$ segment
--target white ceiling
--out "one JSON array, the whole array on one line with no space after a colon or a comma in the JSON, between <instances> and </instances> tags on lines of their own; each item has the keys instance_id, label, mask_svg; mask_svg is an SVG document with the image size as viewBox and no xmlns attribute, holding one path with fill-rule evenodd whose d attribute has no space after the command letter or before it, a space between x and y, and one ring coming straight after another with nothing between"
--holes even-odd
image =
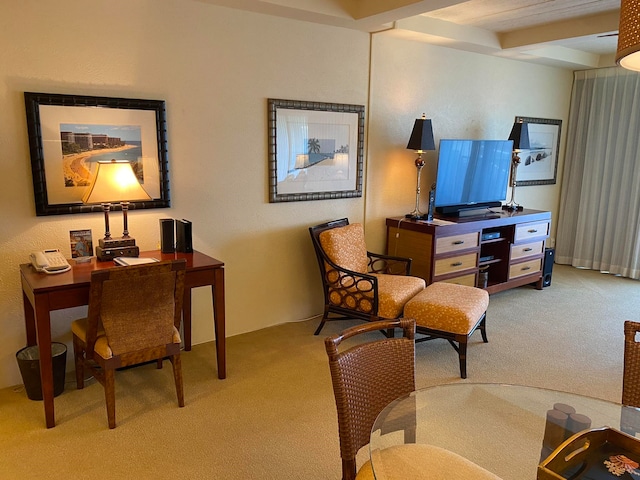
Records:
<instances>
[{"instance_id":1,"label":"white ceiling","mask_svg":"<svg viewBox=\"0 0 640 480\"><path fill-rule=\"evenodd\" d=\"M380 32L443 46L537 63L575 69L593 68L613 65L617 42L620 0L360 0L196 0L202 2L226 7L371 32Z\"/></svg>"}]
</instances>

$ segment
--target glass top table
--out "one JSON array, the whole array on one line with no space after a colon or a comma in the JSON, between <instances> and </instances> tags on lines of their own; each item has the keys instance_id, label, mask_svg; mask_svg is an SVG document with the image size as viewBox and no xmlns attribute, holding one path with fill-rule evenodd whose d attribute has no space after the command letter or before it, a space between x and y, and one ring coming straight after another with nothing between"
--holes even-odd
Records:
<instances>
[{"instance_id":1,"label":"glass top table","mask_svg":"<svg viewBox=\"0 0 640 480\"><path fill-rule=\"evenodd\" d=\"M436 386L418 390L389 404L378 416L372 428L369 450L372 467L377 480L392 478L384 473L393 470L392 465L385 466L385 460L389 463L389 457L379 453L385 449L408 443L433 445L455 453L480 466L504 480L535 480L538 466L567 438L577 432L602 427L609 427L635 435L634 424L640 425L640 410L603 400L564 392L517 385L460 383ZM415 470L419 470L419 459L415 459Z\"/></svg>"}]
</instances>

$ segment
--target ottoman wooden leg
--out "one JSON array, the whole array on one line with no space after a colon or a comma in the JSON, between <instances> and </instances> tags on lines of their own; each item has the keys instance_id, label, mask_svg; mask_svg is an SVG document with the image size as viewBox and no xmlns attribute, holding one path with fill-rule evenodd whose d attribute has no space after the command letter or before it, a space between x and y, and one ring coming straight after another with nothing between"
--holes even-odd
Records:
<instances>
[{"instance_id":1,"label":"ottoman wooden leg","mask_svg":"<svg viewBox=\"0 0 640 480\"><path fill-rule=\"evenodd\" d=\"M484 343L488 343L488 339L486 333L486 312L483 316L478 328L481 332L481 335Z\"/></svg>"},{"instance_id":2,"label":"ottoman wooden leg","mask_svg":"<svg viewBox=\"0 0 640 480\"><path fill-rule=\"evenodd\" d=\"M460 342L459 347L459 352L460 374L462 379L467 379L466 362L467 340L465 339L464 341Z\"/></svg>"}]
</instances>

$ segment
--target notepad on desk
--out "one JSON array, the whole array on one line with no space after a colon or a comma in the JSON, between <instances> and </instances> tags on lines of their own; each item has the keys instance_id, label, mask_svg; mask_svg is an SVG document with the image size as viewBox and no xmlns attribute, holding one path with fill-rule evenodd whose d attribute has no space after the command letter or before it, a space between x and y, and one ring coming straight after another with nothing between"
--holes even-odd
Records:
<instances>
[{"instance_id":1,"label":"notepad on desk","mask_svg":"<svg viewBox=\"0 0 640 480\"><path fill-rule=\"evenodd\" d=\"M115 257L114 262L118 265L125 266L129 266L146 264L158 262L159 260L155 258L128 257Z\"/></svg>"}]
</instances>

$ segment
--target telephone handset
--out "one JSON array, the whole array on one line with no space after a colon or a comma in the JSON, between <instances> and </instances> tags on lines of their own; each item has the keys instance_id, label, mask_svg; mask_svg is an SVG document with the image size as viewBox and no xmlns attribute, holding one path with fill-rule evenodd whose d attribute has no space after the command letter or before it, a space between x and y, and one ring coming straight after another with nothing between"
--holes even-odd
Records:
<instances>
[{"instance_id":1,"label":"telephone handset","mask_svg":"<svg viewBox=\"0 0 640 480\"><path fill-rule=\"evenodd\" d=\"M68 272L71 268L71 266L60 251L57 249L47 249L49 250L37 251L30 254L30 259L33 266L38 272L43 272L49 274L54 274Z\"/></svg>"}]
</instances>

